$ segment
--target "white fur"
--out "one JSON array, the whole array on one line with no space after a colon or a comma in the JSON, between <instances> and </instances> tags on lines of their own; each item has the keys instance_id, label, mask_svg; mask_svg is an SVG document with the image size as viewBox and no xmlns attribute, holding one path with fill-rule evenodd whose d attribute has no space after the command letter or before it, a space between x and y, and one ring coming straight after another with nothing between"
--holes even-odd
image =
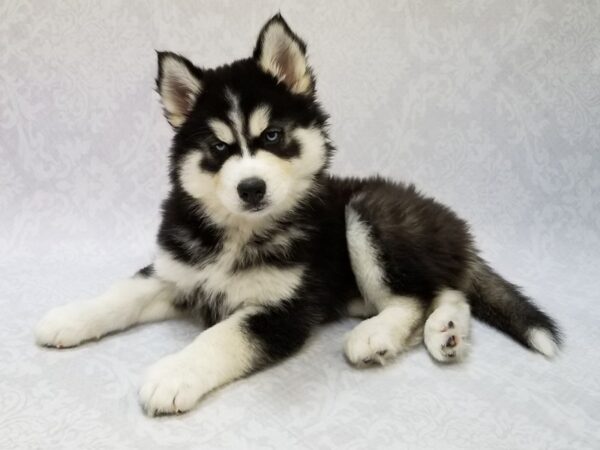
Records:
<instances>
[{"instance_id":1,"label":"white fur","mask_svg":"<svg viewBox=\"0 0 600 450\"><path fill-rule=\"evenodd\" d=\"M410 297L394 295L386 285L382 268L380 266L377 250L372 242L367 225L361 221L359 215L350 207L346 208L346 231L351 263L360 290L366 302L364 307L365 311L375 309L379 314L364 321L354 328L347 338L345 348L346 355L350 362L357 365L367 365L375 362L383 364L414 343L413 337L417 327L421 322L423 315L423 310L418 300Z\"/></svg>"},{"instance_id":2,"label":"white fur","mask_svg":"<svg viewBox=\"0 0 600 450\"><path fill-rule=\"evenodd\" d=\"M214 174L202 171L200 164L203 156L199 150L190 152L181 162L178 171L179 178L182 186L190 195L201 201L208 218L220 225L226 225L231 228L250 228L258 232L272 224L273 220L291 211L313 186L313 176L326 164L326 141L321 131L315 128L300 128L293 131L293 135L300 145L300 156L288 160L282 159L269 152L259 149L254 155L232 156L227 160L218 173ZM246 211L238 194L237 187L241 180L251 177L259 177L265 181L267 188L265 198L269 203L264 210L257 212Z\"/></svg>"},{"instance_id":3,"label":"white fur","mask_svg":"<svg viewBox=\"0 0 600 450\"><path fill-rule=\"evenodd\" d=\"M252 369L255 358L255 350L242 328L244 320L257 310L250 308L238 312L203 332L189 345L182 350L162 359L149 368L139 391L140 401L148 414L174 413L187 411L193 407L200 398L212 390L243 376Z\"/></svg>"},{"instance_id":4,"label":"white fur","mask_svg":"<svg viewBox=\"0 0 600 450\"><path fill-rule=\"evenodd\" d=\"M203 291L212 299L224 295L224 308L228 311L233 311L243 306L273 304L292 297L300 283L304 271L303 267L277 268L266 266L261 266L248 270L232 273L231 268L239 260L241 252L246 244L247 240L243 239L227 239L223 248L215 260L200 267L195 267L184 264L176 260L166 250L159 250L154 265L156 276L173 284L182 292L188 292L198 286L202 286Z\"/></svg>"},{"instance_id":5,"label":"white fur","mask_svg":"<svg viewBox=\"0 0 600 450\"><path fill-rule=\"evenodd\" d=\"M123 329L134 324L171 318L176 316L177 312L172 304L174 289L172 285L150 278L134 277L115 284L103 294L90 300L70 303L51 310L38 323L35 330L36 342L41 345L56 347L68 347L75 346L86 340L96 339L112 331Z\"/></svg>"},{"instance_id":6,"label":"white fur","mask_svg":"<svg viewBox=\"0 0 600 450\"><path fill-rule=\"evenodd\" d=\"M212 119L208 121L209 125L216 137L223 142L230 145L235 142L235 138L233 133L230 127L224 122L220 120L216 119Z\"/></svg>"},{"instance_id":7,"label":"white fur","mask_svg":"<svg viewBox=\"0 0 600 450\"><path fill-rule=\"evenodd\" d=\"M270 109L267 105L262 105L257 108L250 114L249 123L249 132L252 137L257 137L261 135L264 130L268 127L270 118Z\"/></svg>"},{"instance_id":8,"label":"white fur","mask_svg":"<svg viewBox=\"0 0 600 450\"><path fill-rule=\"evenodd\" d=\"M291 92L302 94L310 92L312 88L312 83L309 69L306 58L301 48L298 44L288 33L281 23L277 22L273 22L264 32L263 36L262 51L260 57L259 63L264 71L274 76L282 83L286 85Z\"/></svg>"},{"instance_id":9,"label":"white fur","mask_svg":"<svg viewBox=\"0 0 600 450\"><path fill-rule=\"evenodd\" d=\"M202 152L198 150L188 152L179 165L178 174L180 182L185 191L196 199L201 200L206 208L209 215L221 216L224 212L224 207L218 200L214 194L219 183L219 176L201 170L200 164L203 158Z\"/></svg>"},{"instance_id":10,"label":"white fur","mask_svg":"<svg viewBox=\"0 0 600 450\"><path fill-rule=\"evenodd\" d=\"M322 131L317 128L310 127L308 128L298 128L292 131L293 137L299 142L301 150L300 157L291 159L291 164L298 177L311 177L325 166L327 160L326 141Z\"/></svg>"},{"instance_id":11,"label":"white fur","mask_svg":"<svg viewBox=\"0 0 600 450\"><path fill-rule=\"evenodd\" d=\"M345 354L351 363L360 366L375 363L383 364L392 359L399 353L412 345L411 337L423 314L422 308L418 301L410 297L396 297L388 300L388 305L377 315L363 321L352 330L346 339L345 348Z\"/></svg>"},{"instance_id":12,"label":"white fur","mask_svg":"<svg viewBox=\"0 0 600 450\"><path fill-rule=\"evenodd\" d=\"M439 293L434 300L432 307L432 312L426 321L424 329L424 341L427 348L432 357L438 361L443 362L448 362L459 361L464 358L468 350L468 338L470 326L470 307L463 293L459 291L449 289L445 289ZM446 344L452 336L455 340L455 347L449 347ZM448 326L451 321L453 326Z\"/></svg>"},{"instance_id":13,"label":"white fur","mask_svg":"<svg viewBox=\"0 0 600 450\"><path fill-rule=\"evenodd\" d=\"M358 285L364 298L369 302L375 304L380 301L389 298L391 294L384 281L384 274L379 262L378 252L372 243L367 225L362 222L359 215L351 206L346 207L346 231L348 246L352 268L357 280Z\"/></svg>"},{"instance_id":14,"label":"white fur","mask_svg":"<svg viewBox=\"0 0 600 450\"><path fill-rule=\"evenodd\" d=\"M236 139L241 149L243 157L249 158L250 154L247 142L244 136L243 123L244 118L239 103L239 98L230 90L226 90L226 96L230 104L231 108L228 114L229 118L232 122Z\"/></svg>"},{"instance_id":15,"label":"white fur","mask_svg":"<svg viewBox=\"0 0 600 450\"><path fill-rule=\"evenodd\" d=\"M179 60L167 54L162 61L162 75L159 89L162 103L166 113L167 119L172 126L176 128L181 126L185 121L198 96L202 90L202 83L189 70L185 64ZM181 90L185 91L184 98L181 98Z\"/></svg>"},{"instance_id":16,"label":"white fur","mask_svg":"<svg viewBox=\"0 0 600 450\"><path fill-rule=\"evenodd\" d=\"M254 156L231 156L222 167L219 173L220 185L216 193L222 202L232 213L246 215L256 218L266 214L269 209L284 201L290 191L293 180L289 165L286 161L279 158L271 153L259 150ZM239 197L237 187L242 180L253 177L261 178L266 184L265 200L269 206L265 210L258 213L245 211L243 202Z\"/></svg>"},{"instance_id":17,"label":"white fur","mask_svg":"<svg viewBox=\"0 0 600 450\"><path fill-rule=\"evenodd\" d=\"M377 314L377 311L372 304L368 303L361 297L357 297L349 301L347 305L347 314L351 317L365 319Z\"/></svg>"},{"instance_id":18,"label":"white fur","mask_svg":"<svg viewBox=\"0 0 600 450\"><path fill-rule=\"evenodd\" d=\"M528 334L527 338L530 345L543 355L549 358L556 356L558 351L558 347L552 336L550 332L543 328L535 327L528 330Z\"/></svg>"},{"instance_id":19,"label":"white fur","mask_svg":"<svg viewBox=\"0 0 600 450\"><path fill-rule=\"evenodd\" d=\"M203 156L200 151L191 151L181 162L178 171L180 182L185 191L193 197L201 201L206 217L218 225L225 225L230 228L247 229L258 231L273 223L270 214L276 210L279 203L284 203L294 181L288 170L284 161L266 152L260 152L253 157L242 157L238 155L231 156L224 164L219 172L215 174L203 171L200 166ZM242 179L258 176L264 180L267 186L265 197L270 202L270 206L259 212L251 212L244 210L242 201L239 197L237 187Z\"/></svg>"}]
</instances>

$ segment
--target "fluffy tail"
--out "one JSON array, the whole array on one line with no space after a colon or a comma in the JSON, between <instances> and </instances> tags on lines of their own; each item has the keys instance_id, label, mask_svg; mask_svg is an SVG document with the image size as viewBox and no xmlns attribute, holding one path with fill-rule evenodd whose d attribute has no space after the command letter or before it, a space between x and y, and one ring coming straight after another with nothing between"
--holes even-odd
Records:
<instances>
[{"instance_id":1,"label":"fluffy tail","mask_svg":"<svg viewBox=\"0 0 600 450\"><path fill-rule=\"evenodd\" d=\"M504 279L490 268L483 260L478 258L471 287L468 293L473 315L483 321L505 333L524 346L537 351L548 357L555 355L561 342L561 335L557 325L551 318L542 311L514 285Z\"/></svg>"}]
</instances>

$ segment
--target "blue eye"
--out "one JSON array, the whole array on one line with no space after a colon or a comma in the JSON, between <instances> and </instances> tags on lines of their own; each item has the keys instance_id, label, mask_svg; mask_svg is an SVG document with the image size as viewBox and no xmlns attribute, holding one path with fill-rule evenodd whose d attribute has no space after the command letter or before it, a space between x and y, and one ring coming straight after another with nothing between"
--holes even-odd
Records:
<instances>
[{"instance_id":1,"label":"blue eye","mask_svg":"<svg viewBox=\"0 0 600 450\"><path fill-rule=\"evenodd\" d=\"M212 149L218 152L222 152L226 150L228 147L228 145L221 141L219 141L211 146Z\"/></svg>"},{"instance_id":2,"label":"blue eye","mask_svg":"<svg viewBox=\"0 0 600 450\"><path fill-rule=\"evenodd\" d=\"M263 138L265 142L271 144L279 142L281 140L282 134L281 130L277 129L267 129L263 134Z\"/></svg>"}]
</instances>

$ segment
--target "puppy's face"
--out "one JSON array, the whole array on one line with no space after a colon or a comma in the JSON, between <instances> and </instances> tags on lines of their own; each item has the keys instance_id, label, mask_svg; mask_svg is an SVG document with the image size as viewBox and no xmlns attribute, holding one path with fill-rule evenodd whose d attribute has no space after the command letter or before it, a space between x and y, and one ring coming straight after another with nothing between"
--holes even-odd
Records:
<instances>
[{"instance_id":1,"label":"puppy's face","mask_svg":"<svg viewBox=\"0 0 600 450\"><path fill-rule=\"evenodd\" d=\"M263 221L283 216L309 195L315 178L327 165L331 149L325 132L326 118L316 102L314 94L314 81L306 60L304 45L279 15L269 21L262 29L252 58L211 70L201 70L181 56L171 53L159 53L159 72L157 83L166 116L176 133L172 150L172 182L199 202L210 219L221 225L243 222Z\"/></svg>"}]
</instances>

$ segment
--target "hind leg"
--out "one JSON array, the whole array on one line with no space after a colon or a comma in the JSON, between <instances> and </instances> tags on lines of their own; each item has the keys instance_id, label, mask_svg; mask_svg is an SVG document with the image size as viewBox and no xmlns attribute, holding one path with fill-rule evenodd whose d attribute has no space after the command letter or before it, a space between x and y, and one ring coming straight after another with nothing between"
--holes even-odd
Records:
<instances>
[{"instance_id":1,"label":"hind leg","mask_svg":"<svg viewBox=\"0 0 600 450\"><path fill-rule=\"evenodd\" d=\"M463 293L456 290L445 289L435 298L432 307L432 311L425 323L424 332L424 339L426 347L433 358L441 362L451 362L460 360L465 356L468 348L468 340L470 317L470 308Z\"/></svg>"},{"instance_id":2,"label":"hind leg","mask_svg":"<svg viewBox=\"0 0 600 450\"><path fill-rule=\"evenodd\" d=\"M363 319L367 319L377 314L378 312L375 307L371 303L367 303L361 296L357 298L353 299L348 303L346 311L346 315L349 317Z\"/></svg>"},{"instance_id":3,"label":"hind leg","mask_svg":"<svg viewBox=\"0 0 600 450\"><path fill-rule=\"evenodd\" d=\"M347 239L352 266L358 285L366 304L366 309L371 309L377 314L363 321L350 332L345 343L345 354L350 362L358 366L370 365L374 363L384 364L414 343L415 330L421 326L424 315L424 309L422 303L414 297L393 292L386 281L384 270L380 261L379 250L370 232L369 225L349 206L346 218Z\"/></svg>"}]
</instances>

